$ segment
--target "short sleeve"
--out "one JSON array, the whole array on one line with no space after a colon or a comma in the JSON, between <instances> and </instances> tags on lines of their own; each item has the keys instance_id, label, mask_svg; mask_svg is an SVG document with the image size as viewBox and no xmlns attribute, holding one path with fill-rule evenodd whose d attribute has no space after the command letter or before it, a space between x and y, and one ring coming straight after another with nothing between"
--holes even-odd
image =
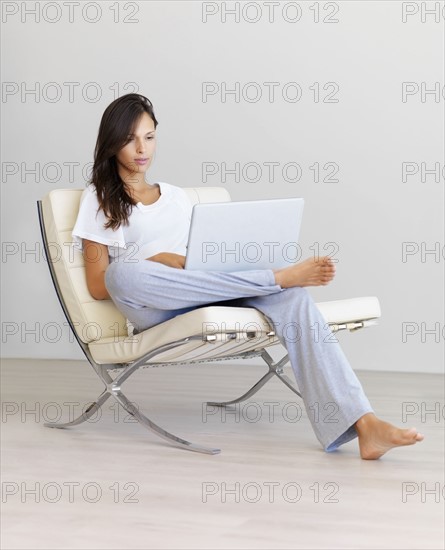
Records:
<instances>
[{"instance_id":1,"label":"short sleeve","mask_svg":"<svg viewBox=\"0 0 445 550\"><path fill-rule=\"evenodd\" d=\"M127 248L121 224L117 230L103 227L107 221L102 209L98 210L99 206L96 191L91 183L84 191L81 197L80 205L78 215L72 232L73 246L81 251L83 247L82 239L86 239L100 243L109 246L114 247Z\"/></svg>"}]
</instances>

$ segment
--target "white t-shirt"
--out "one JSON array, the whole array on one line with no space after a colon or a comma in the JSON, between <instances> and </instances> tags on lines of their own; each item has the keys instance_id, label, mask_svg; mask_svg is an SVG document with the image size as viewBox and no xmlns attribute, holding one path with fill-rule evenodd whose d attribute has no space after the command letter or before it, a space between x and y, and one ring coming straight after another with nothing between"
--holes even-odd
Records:
<instances>
[{"instance_id":1,"label":"white t-shirt","mask_svg":"<svg viewBox=\"0 0 445 550\"><path fill-rule=\"evenodd\" d=\"M163 182L158 182L162 194L154 204L144 205L139 201L133 208L129 218L129 226L122 224L118 229L104 228L107 219L101 209L97 212L99 205L95 187L91 183L87 186L82 195L78 216L72 232L73 246L82 250L82 238L108 245L109 261L117 261L125 258L129 261L135 261L144 260L160 252L170 252L185 256L192 211L193 206L186 193L182 188Z\"/></svg>"}]
</instances>

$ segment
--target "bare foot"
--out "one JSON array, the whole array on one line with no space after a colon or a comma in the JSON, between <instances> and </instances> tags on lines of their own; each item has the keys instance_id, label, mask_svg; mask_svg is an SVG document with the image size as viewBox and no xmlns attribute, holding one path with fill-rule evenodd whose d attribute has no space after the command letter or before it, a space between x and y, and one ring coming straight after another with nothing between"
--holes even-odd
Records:
<instances>
[{"instance_id":1,"label":"bare foot","mask_svg":"<svg viewBox=\"0 0 445 550\"><path fill-rule=\"evenodd\" d=\"M358 434L360 454L362 459L369 460L374 460L379 458L392 448L400 446L412 445L424 439L424 436L418 432L416 428L404 429L400 429L387 422L380 420L372 413L368 413L363 416L355 423L355 427Z\"/></svg>"},{"instance_id":2,"label":"bare foot","mask_svg":"<svg viewBox=\"0 0 445 550\"><path fill-rule=\"evenodd\" d=\"M335 267L332 260L327 256L316 258L310 258L304 261L282 269L274 271L276 283L284 288L312 286L327 285L333 278L335 274Z\"/></svg>"}]
</instances>

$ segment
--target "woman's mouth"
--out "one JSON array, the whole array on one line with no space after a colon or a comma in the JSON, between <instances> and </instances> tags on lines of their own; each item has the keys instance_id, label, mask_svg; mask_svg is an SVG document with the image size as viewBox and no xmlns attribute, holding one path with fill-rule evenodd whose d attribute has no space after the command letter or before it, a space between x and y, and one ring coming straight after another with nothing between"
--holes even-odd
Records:
<instances>
[{"instance_id":1,"label":"woman's mouth","mask_svg":"<svg viewBox=\"0 0 445 550\"><path fill-rule=\"evenodd\" d=\"M136 164L141 165L143 165L147 163L148 161L147 157L142 159L134 159L136 163Z\"/></svg>"}]
</instances>

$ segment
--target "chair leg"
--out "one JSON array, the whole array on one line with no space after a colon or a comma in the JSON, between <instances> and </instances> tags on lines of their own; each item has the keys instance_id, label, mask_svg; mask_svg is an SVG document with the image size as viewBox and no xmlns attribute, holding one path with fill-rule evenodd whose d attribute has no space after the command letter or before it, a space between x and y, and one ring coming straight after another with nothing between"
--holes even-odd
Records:
<instances>
[{"instance_id":1,"label":"chair leg","mask_svg":"<svg viewBox=\"0 0 445 550\"><path fill-rule=\"evenodd\" d=\"M168 432L157 425L148 418L135 407L133 403L128 400L121 390L116 390L112 392L113 396L120 405L142 425L155 433L162 438L175 445L182 448L193 451L212 455L220 453L220 449L216 448L210 448L191 443Z\"/></svg>"},{"instance_id":2,"label":"chair leg","mask_svg":"<svg viewBox=\"0 0 445 550\"><path fill-rule=\"evenodd\" d=\"M288 376L283 373L277 372L276 375L288 388L301 398L302 398L302 395L298 390L296 386L293 382Z\"/></svg>"},{"instance_id":3,"label":"chair leg","mask_svg":"<svg viewBox=\"0 0 445 550\"><path fill-rule=\"evenodd\" d=\"M284 365L290 360L287 353L279 362L274 364L272 358L269 353L264 349L261 356L268 365L270 370L290 389L297 395L302 398L301 394L294 383L288 376L284 374L283 369Z\"/></svg>"},{"instance_id":4,"label":"chair leg","mask_svg":"<svg viewBox=\"0 0 445 550\"><path fill-rule=\"evenodd\" d=\"M43 425L46 427L55 428L59 428L61 429L75 426L82 423L86 421L96 413L110 396L111 395L108 390L104 390L104 391L78 418L66 423L62 423L48 422Z\"/></svg>"},{"instance_id":5,"label":"chair leg","mask_svg":"<svg viewBox=\"0 0 445 550\"><path fill-rule=\"evenodd\" d=\"M290 389L300 397L302 397L301 393L299 392L297 388L287 375L283 374L283 366L290 360L287 354L278 362L274 364L273 359L267 351L263 350L261 356L268 366L269 370L253 387L241 396L233 400L224 402L207 402L207 406L216 406L223 407L239 403L246 400L256 393L265 385L268 380L274 376L276 376Z\"/></svg>"},{"instance_id":6,"label":"chair leg","mask_svg":"<svg viewBox=\"0 0 445 550\"><path fill-rule=\"evenodd\" d=\"M236 404L246 400L259 391L274 374L270 369L269 372L264 375L255 385L244 394L240 397L230 401L222 402L207 402L206 404L209 406L215 406L224 407L230 405Z\"/></svg>"},{"instance_id":7,"label":"chair leg","mask_svg":"<svg viewBox=\"0 0 445 550\"><path fill-rule=\"evenodd\" d=\"M157 425L139 411L135 405L127 399L120 389L120 384L138 369L139 365L132 365L128 367L118 376L113 380L108 372L106 365L98 365L96 366L92 364L94 370L106 387L102 394L76 419L70 422L64 423L45 423L45 427L58 428L66 428L78 425L89 419L103 404L108 398L112 395L121 406L141 424L159 436L179 447L193 451L213 455L222 452L217 448L210 448L191 443L168 432Z\"/></svg>"}]
</instances>

